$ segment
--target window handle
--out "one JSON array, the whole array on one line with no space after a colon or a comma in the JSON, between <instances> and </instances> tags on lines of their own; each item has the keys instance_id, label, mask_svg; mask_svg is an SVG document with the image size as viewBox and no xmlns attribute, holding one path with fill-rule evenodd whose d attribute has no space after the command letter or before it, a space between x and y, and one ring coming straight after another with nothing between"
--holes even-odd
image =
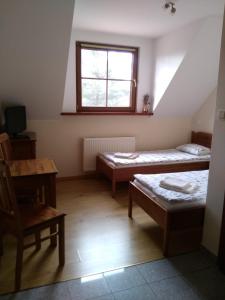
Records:
<instances>
[{"instance_id":1,"label":"window handle","mask_svg":"<svg viewBox=\"0 0 225 300\"><path fill-rule=\"evenodd\" d=\"M133 79L133 82L135 89L137 85L136 79Z\"/></svg>"}]
</instances>

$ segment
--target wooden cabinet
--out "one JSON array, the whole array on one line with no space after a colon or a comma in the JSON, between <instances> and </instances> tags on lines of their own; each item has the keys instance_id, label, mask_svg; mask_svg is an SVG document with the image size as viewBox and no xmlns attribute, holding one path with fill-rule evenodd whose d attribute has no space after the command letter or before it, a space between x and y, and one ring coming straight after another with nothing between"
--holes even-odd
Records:
<instances>
[{"instance_id":1,"label":"wooden cabinet","mask_svg":"<svg viewBox=\"0 0 225 300\"><path fill-rule=\"evenodd\" d=\"M13 157L14 160L33 159L37 158L36 157L36 134L33 132L28 132L24 134L15 138L10 138L11 144L12 145Z\"/></svg>"}]
</instances>

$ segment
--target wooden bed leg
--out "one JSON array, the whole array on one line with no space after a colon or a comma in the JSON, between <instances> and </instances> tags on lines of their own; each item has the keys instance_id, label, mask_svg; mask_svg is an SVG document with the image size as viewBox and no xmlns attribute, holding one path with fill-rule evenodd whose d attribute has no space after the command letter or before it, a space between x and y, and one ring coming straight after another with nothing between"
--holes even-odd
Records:
<instances>
[{"instance_id":1,"label":"wooden bed leg","mask_svg":"<svg viewBox=\"0 0 225 300\"><path fill-rule=\"evenodd\" d=\"M163 236L163 254L166 258L168 255L168 248L169 244L168 246L169 242L169 234L167 230L165 228Z\"/></svg>"},{"instance_id":2,"label":"wooden bed leg","mask_svg":"<svg viewBox=\"0 0 225 300\"><path fill-rule=\"evenodd\" d=\"M167 211L166 220L166 224L163 235L163 255L166 257L170 256L169 255L169 241L170 225L170 218L168 213Z\"/></svg>"},{"instance_id":3,"label":"wooden bed leg","mask_svg":"<svg viewBox=\"0 0 225 300\"><path fill-rule=\"evenodd\" d=\"M115 198L116 192L116 182L113 178L112 183L112 197Z\"/></svg>"}]
</instances>

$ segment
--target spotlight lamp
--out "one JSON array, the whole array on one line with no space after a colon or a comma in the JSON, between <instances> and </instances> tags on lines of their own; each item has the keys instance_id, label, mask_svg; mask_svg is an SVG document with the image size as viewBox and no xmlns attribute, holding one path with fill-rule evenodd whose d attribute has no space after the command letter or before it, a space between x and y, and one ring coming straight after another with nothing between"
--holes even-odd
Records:
<instances>
[{"instance_id":1,"label":"spotlight lamp","mask_svg":"<svg viewBox=\"0 0 225 300\"><path fill-rule=\"evenodd\" d=\"M171 13L171 14L175 14L176 12L175 3L171 1L167 1L164 5L165 10L166 9L169 9Z\"/></svg>"}]
</instances>

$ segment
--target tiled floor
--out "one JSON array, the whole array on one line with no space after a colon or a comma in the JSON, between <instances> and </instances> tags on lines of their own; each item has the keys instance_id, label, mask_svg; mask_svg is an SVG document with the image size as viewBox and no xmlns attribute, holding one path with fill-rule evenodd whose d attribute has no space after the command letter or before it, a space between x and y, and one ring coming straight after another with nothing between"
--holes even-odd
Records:
<instances>
[{"instance_id":1,"label":"tiled floor","mask_svg":"<svg viewBox=\"0 0 225 300\"><path fill-rule=\"evenodd\" d=\"M200 251L167 259L163 259L135 266L104 273L51 285L38 288L32 289L15 294L11 294L0 297L1 300L37 300L41 299L54 300L83 300L87 299L98 300L164 300L189 300L206 299L225 300L225 276L220 272L216 266L214 257L211 257L205 250Z\"/></svg>"}]
</instances>

